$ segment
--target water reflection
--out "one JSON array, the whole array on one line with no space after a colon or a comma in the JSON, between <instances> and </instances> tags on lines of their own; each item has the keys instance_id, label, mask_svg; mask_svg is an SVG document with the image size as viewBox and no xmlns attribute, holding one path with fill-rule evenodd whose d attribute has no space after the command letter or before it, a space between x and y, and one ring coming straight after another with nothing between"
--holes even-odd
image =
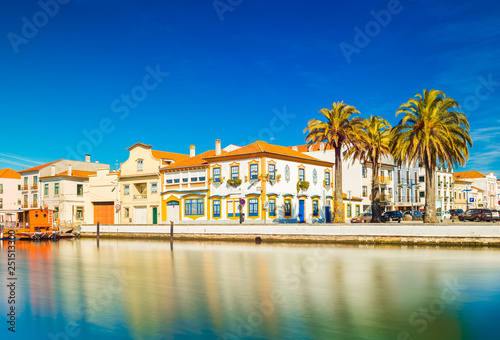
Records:
<instances>
[{"instance_id":1,"label":"water reflection","mask_svg":"<svg viewBox=\"0 0 500 340\"><path fill-rule=\"evenodd\" d=\"M483 321L499 315L500 252L496 249L462 249L423 247L264 245L221 243L176 243L173 253L168 242L101 240L98 252L94 239L51 242L16 242L16 253L18 285L17 289L18 331L15 336L47 339L114 338L152 339L161 338L215 338L238 339L251 338L298 339L397 339L405 331L412 339L439 339L480 338L482 334L492 336L498 331ZM450 282L458 287L454 300L443 302L442 297ZM2 263L6 263L5 241L2 253ZM2 270L2 278L6 277L6 270Z\"/></svg>"}]
</instances>

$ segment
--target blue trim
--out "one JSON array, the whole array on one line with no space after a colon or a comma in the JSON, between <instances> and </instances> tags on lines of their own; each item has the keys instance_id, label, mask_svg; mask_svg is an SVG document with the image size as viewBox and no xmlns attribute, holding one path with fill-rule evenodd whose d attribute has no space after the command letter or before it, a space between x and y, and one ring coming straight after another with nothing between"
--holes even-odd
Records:
<instances>
[{"instance_id":1,"label":"blue trim","mask_svg":"<svg viewBox=\"0 0 500 340\"><path fill-rule=\"evenodd\" d=\"M333 196L329 195L327 196L326 197L326 198L330 198L333 199Z\"/></svg>"},{"instance_id":2,"label":"blue trim","mask_svg":"<svg viewBox=\"0 0 500 340\"><path fill-rule=\"evenodd\" d=\"M281 195L279 194L273 193L269 193L265 195L268 196L274 196L278 197Z\"/></svg>"},{"instance_id":3,"label":"blue trim","mask_svg":"<svg viewBox=\"0 0 500 340\"><path fill-rule=\"evenodd\" d=\"M208 192L208 189L197 189L192 191L186 190L170 190L162 192L159 194L174 193L191 193L204 192Z\"/></svg>"},{"instance_id":4,"label":"blue trim","mask_svg":"<svg viewBox=\"0 0 500 340\"><path fill-rule=\"evenodd\" d=\"M249 194L245 194L245 196L259 196L262 194L260 193L247 193Z\"/></svg>"},{"instance_id":5,"label":"blue trim","mask_svg":"<svg viewBox=\"0 0 500 340\"><path fill-rule=\"evenodd\" d=\"M317 195L313 195L309 197L313 198L321 198L321 196Z\"/></svg>"},{"instance_id":6,"label":"blue trim","mask_svg":"<svg viewBox=\"0 0 500 340\"><path fill-rule=\"evenodd\" d=\"M291 196L293 198L297 196L293 194L282 194L283 197L286 197Z\"/></svg>"},{"instance_id":7,"label":"blue trim","mask_svg":"<svg viewBox=\"0 0 500 340\"><path fill-rule=\"evenodd\" d=\"M208 198L210 199L215 197L224 198L230 196L230 194L226 194L228 195L213 195L209 197Z\"/></svg>"}]
</instances>

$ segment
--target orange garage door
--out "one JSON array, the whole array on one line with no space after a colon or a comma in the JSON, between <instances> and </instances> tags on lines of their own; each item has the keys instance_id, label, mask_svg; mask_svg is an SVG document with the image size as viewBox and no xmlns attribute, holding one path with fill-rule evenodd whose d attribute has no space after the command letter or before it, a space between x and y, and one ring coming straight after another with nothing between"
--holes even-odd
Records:
<instances>
[{"instance_id":1,"label":"orange garage door","mask_svg":"<svg viewBox=\"0 0 500 340\"><path fill-rule=\"evenodd\" d=\"M114 224L114 206L113 202L95 202L93 203L94 207L94 221L95 225L98 221L101 224Z\"/></svg>"}]
</instances>

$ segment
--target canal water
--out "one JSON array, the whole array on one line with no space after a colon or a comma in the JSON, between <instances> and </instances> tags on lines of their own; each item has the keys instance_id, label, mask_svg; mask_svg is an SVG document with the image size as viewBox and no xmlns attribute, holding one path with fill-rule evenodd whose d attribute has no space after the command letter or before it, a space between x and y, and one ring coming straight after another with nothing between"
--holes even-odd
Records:
<instances>
[{"instance_id":1,"label":"canal water","mask_svg":"<svg viewBox=\"0 0 500 340\"><path fill-rule=\"evenodd\" d=\"M98 249L95 240L83 239L54 242L17 242L15 252L15 273L9 273L7 263L7 241L1 243L1 312L4 318L0 332L0 339L295 339L500 339L500 249L449 248L394 246L265 244L204 242L177 242L171 252L168 241L102 240ZM15 333L8 330L8 322L11 305L15 307ZM11 291L11 277L15 277L15 304L7 303Z\"/></svg>"}]
</instances>

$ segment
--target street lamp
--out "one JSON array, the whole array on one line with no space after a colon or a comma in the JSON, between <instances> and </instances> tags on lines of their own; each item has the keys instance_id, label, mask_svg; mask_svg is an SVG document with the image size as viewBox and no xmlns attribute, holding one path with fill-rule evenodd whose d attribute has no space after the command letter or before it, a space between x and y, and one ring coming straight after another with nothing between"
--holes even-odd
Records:
<instances>
[{"instance_id":1,"label":"street lamp","mask_svg":"<svg viewBox=\"0 0 500 340\"><path fill-rule=\"evenodd\" d=\"M414 213L413 190L413 186L419 186L419 183L413 182L413 180L410 180L410 183L404 184L402 185L405 186L410 186L410 191L411 207L411 211L412 221L414 218Z\"/></svg>"}]
</instances>

